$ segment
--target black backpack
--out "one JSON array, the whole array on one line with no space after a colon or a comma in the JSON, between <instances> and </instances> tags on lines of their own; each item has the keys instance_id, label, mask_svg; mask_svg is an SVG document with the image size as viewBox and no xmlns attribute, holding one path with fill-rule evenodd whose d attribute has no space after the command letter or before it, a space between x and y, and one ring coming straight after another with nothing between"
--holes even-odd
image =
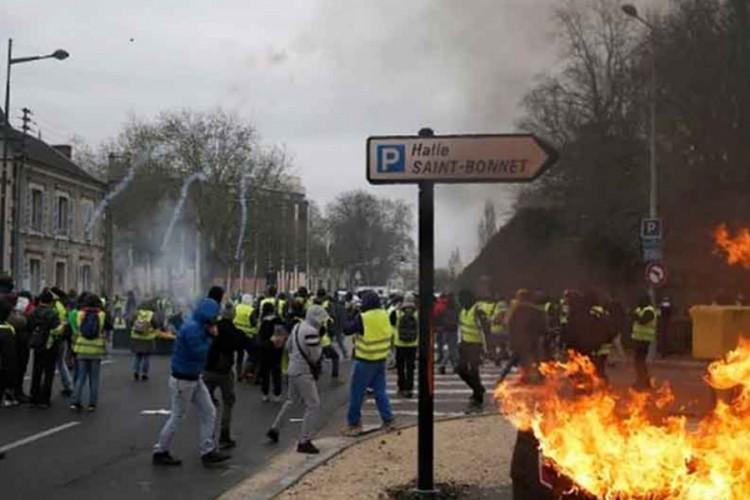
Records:
<instances>
[{"instance_id":1,"label":"black backpack","mask_svg":"<svg viewBox=\"0 0 750 500\"><path fill-rule=\"evenodd\" d=\"M419 328L415 310L403 311L398 326L398 335L400 340L405 343L412 343L417 340Z\"/></svg>"},{"instance_id":2,"label":"black backpack","mask_svg":"<svg viewBox=\"0 0 750 500\"><path fill-rule=\"evenodd\" d=\"M80 334L87 340L93 340L98 338L100 333L100 329L98 313L94 311L82 311L78 314L84 314L84 317L79 329Z\"/></svg>"},{"instance_id":3,"label":"black backpack","mask_svg":"<svg viewBox=\"0 0 750 500\"><path fill-rule=\"evenodd\" d=\"M29 345L31 349L34 349L46 347L50 334L50 330L47 324L43 324L42 322L35 322L35 324L30 337Z\"/></svg>"}]
</instances>

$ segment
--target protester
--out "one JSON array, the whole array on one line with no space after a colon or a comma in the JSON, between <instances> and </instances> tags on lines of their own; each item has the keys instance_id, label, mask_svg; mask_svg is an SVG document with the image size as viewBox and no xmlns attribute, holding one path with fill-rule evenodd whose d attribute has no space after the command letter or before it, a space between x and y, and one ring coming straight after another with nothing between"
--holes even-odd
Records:
<instances>
[{"instance_id":1,"label":"protester","mask_svg":"<svg viewBox=\"0 0 750 500\"><path fill-rule=\"evenodd\" d=\"M288 396L267 433L267 437L274 443L278 443L281 426L284 422L286 413L291 406L298 402L304 405L305 410L298 440L297 451L301 453L316 454L320 452L312 442L313 435L320 413L320 400L316 383L320 370L320 364L322 357L322 349L320 345L320 331L329 319L329 315L324 308L318 305L314 305L308 308L304 321L295 325L286 343L286 348L289 355L289 365L288 369L289 383Z\"/></svg>"},{"instance_id":2,"label":"protester","mask_svg":"<svg viewBox=\"0 0 750 500\"><path fill-rule=\"evenodd\" d=\"M106 353L106 332L108 328L106 313L102 310L102 301L96 294L88 294L80 308L76 320L77 326L73 341L73 351L76 356L76 371L75 388L70 408L76 412L82 409L82 399L84 386L88 381L89 395L89 403L87 408L91 413L97 408L101 369L101 362Z\"/></svg>"},{"instance_id":3,"label":"protester","mask_svg":"<svg viewBox=\"0 0 750 500\"><path fill-rule=\"evenodd\" d=\"M350 398L347 419L348 426L343 430L343 435L356 436L362 433L361 409L367 388L372 389L379 414L386 429L393 429L394 419L386 389L386 362L390 348L393 329L386 311L382 308L379 296L371 291L363 292L361 310L345 327L344 334L355 336L354 364L350 389Z\"/></svg>"},{"instance_id":4,"label":"protester","mask_svg":"<svg viewBox=\"0 0 750 500\"><path fill-rule=\"evenodd\" d=\"M261 321L258 335L259 361L259 378L264 402L272 401L277 402L281 401L282 386L281 369L283 338L285 330L283 322L277 313L277 309L273 301L265 301L261 307ZM269 399L269 394L271 382L273 383L273 396Z\"/></svg>"},{"instance_id":5,"label":"protester","mask_svg":"<svg viewBox=\"0 0 750 500\"><path fill-rule=\"evenodd\" d=\"M74 357L71 346L71 341L73 332L68 324L68 307L76 307L69 302L75 299L75 294L69 297L64 291L57 287L53 287L48 290L52 293L53 298L52 307L58 315L61 328L59 347L60 352L56 359L56 369L59 374L63 388L61 392L63 396L68 397L73 394L73 378L70 373L70 367L75 367Z\"/></svg>"},{"instance_id":6,"label":"protester","mask_svg":"<svg viewBox=\"0 0 750 500\"><path fill-rule=\"evenodd\" d=\"M8 321L10 315L13 308L12 304L7 295L0 297L0 407L8 407L14 405L9 398L7 392L11 390L14 384L17 367L17 357L15 341L15 332L13 327Z\"/></svg>"},{"instance_id":7,"label":"protester","mask_svg":"<svg viewBox=\"0 0 750 500\"><path fill-rule=\"evenodd\" d=\"M472 390L468 411L480 411L484 403L484 395L486 390L482 384L480 373L481 356L485 345L485 337L490 331L489 322L472 292L467 290L462 290L459 294L459 302L461 309L459 316L460 333L459 360L456 372L460 377Z\"/></svg>"},{"instance_id":8,"label":"protester","mask_svg":"<svg viewBox=\"0 0 750 500\"><path fill-rule=\"evenodd\" d=\"M231 437L231 430L232 410L236 400L234 386L234 376L233 369L235 352L242 351L249 340L242 331L237 328L234 323L235 308L228 302L222 311L221 318L217 324L218 335L213 341L207 357L203 378L209 393L215 402L214 392L218 388L221 393L222 406L221 413L219 447L223 449L236 447L236 441Z\"/></svg>"},{"instance_id":9,"label":"protester","mask_svg":"<svg viewBox=\"0 0 750 500\"><path fill-rule=\"evenodd\" d=\"M508 313L508 324L510 347L516 362L520 365L522 381L527 382L531 381L536 377L535 369L540 357L542 342L546 332L547 324L545 317L545 311L536 303L539 301L531 291L525 289L521 289L516 292L515 298Z\"/></svg>"},{"instance_id":10,"label":"protester","mask_svg":"<svg viewBox=\"0 0 750 500\"><path fill-rule=\"evenodd\" d=\"M20 292L17 297L15 306L9 317L8 322L14 327L15 332L17 363L14 388L13 392L16 401L20 403L26 403L30 402L30 397L24 391L23 387L31 352L29 343L30 341L30 333L28 327L27 312L30 308L31 296L30 292Z\"/></svg>"},{"instance_id":11,"label":"protester","mask_svg":"<svg viewBox=\"0 0 750 500\"><path fill-rule=\"evenodd\" d=\"M170 416L160 432L159 439L155 446L152 460L154 465L171 466L179 466L183 462L171 455L170 450L179 425L185 419L188 404L192 403L197 407L200 423L200 453L203 464L208 466L228 460L230 456L218 451L214 435L216 416L216 411L207 388L201 377L206 362L212 339L218 335L216 320L219 310L219 305L215 300L207 298L201 300L189 320L185 322L175 341L171 362L171 375L169 381L171 404Z\"/></svg>"},{"instance_id":12,"label":"protester","mask_svg":"<svg viewBox=\"0 0 750 500\"><path fill-rule=\"evenodd\" d=\"M145 381L149 381L150 357L156 348L156 343L157 333L163 326L156 314L156 307L155 300L147 300L136 310L130 334L130 345L133 356L133 361L132 365L133 377L136 382L140 380Z\"/></svg>"},{"instance_id":13,"label":"protester","mask_svg":"<svg viewBox=\"0 0 750 500\"><path fill-rule=\"evenodd\" d=\"M419 320L414 296L408 293L398 309L390 314L390 321L395 330L394 341L396 352L397 376L397 382L399 393L402 397L413 398L415 364L417 352L419 331Z\"/></svg>"},{"instance_id":14,"label":"protester","mask_svg":"<svg viewBox=\"0 0 750 500\"><path fill-rule=\"evenodd\" d=\"M34 352L31 389L31 406L47 408L51 405L51 392L53 384L55 368L60 356L60 348L64 326L61 322L59 314L53 307L54 298L49 289L44 289L38 298L38 304L31 316L28 323L31 334L30 345Z\"/></svg>"}]
</instances>

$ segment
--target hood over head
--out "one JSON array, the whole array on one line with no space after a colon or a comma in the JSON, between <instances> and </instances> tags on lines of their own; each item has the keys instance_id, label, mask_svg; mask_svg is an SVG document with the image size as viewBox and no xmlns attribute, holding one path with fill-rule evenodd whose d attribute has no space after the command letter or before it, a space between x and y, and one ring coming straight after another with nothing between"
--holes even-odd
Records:
<instances>
[{"instance_id":1,"label":"hood over head","mask_svg":"<svg viewBox=\"0 0 750 500\"><path fill-rule=\"evenodd\" d=\"M362 301L361 308L362 312L367 312L365 311L376 309L381 307L381 301L379 296L373 291L365 291L361 296Z\"/></svg>"},{"instance_id":2,"label":"hood over head","mask_svg":"<svg viewBox=\"0 0 750 500\"><path fill-rule=\"evenodd\" d=\"M199 301L192 315L193 319L199 324L204 325L215 321L219 313L220 308L218 302L212 299L204 298Z\"/></svg>"},{"instance_id":3,"label":"hood over head","mask_svg":"<svg viewBox=\"0 0 750 500\"><path fill-rule=\"evenodd\" d=\"M324 308L318 305L313 305L308 308L304 321L316 328L320 328L330 317Z\"/></svg>"}]
</instances>

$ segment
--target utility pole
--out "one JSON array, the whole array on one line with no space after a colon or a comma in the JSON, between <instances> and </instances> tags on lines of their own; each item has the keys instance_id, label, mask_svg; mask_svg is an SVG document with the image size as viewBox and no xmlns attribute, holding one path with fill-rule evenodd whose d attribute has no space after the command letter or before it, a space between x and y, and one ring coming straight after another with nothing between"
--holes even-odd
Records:
<instances>
[{"instance_id":1,"label":"utility pole","mask_svg":"<svg viewBox=\"0 0 750 500\"><path fill-rule=\"evenodd\" d=\"M25 106L22 110L22 140L21 147L20 162L15 162L13 180L13 207L12 218L13 222L12 229L12 273L15 283L20 284L22 277L22 269L23 267L20 240L21 236L20 229L22 222L21 212L22 202L22 173L26 171L27 149L27 140L29 136L32 111Z\"/></svg>"}]
</instances>

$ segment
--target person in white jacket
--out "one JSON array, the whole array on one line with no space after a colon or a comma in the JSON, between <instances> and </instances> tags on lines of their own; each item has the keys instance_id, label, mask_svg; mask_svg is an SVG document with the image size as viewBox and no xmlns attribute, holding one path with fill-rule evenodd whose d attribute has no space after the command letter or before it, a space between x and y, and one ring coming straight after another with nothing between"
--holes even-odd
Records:
<instances>
[{"instance_id":1,"label":"person in white jacket","mask_svg":"<svg viewBox=\"0 0 750 500\"><path fill-rule=\"evenodd\" d=\"M289 357L288 371L289 383L288 396L266 435L274 443L278 443L280 429L287 411L296 402L300 402L304 405L305 411L298 441L297 452L311 454L319 453L312 440L320 413L320 400L316 382L320 371L320 364L322 353L320 330L330 317L324 308L318 305L312 305L307 310L305 320L293 328L286 343L286 347Z\"/></svg>"}]
</instances>

